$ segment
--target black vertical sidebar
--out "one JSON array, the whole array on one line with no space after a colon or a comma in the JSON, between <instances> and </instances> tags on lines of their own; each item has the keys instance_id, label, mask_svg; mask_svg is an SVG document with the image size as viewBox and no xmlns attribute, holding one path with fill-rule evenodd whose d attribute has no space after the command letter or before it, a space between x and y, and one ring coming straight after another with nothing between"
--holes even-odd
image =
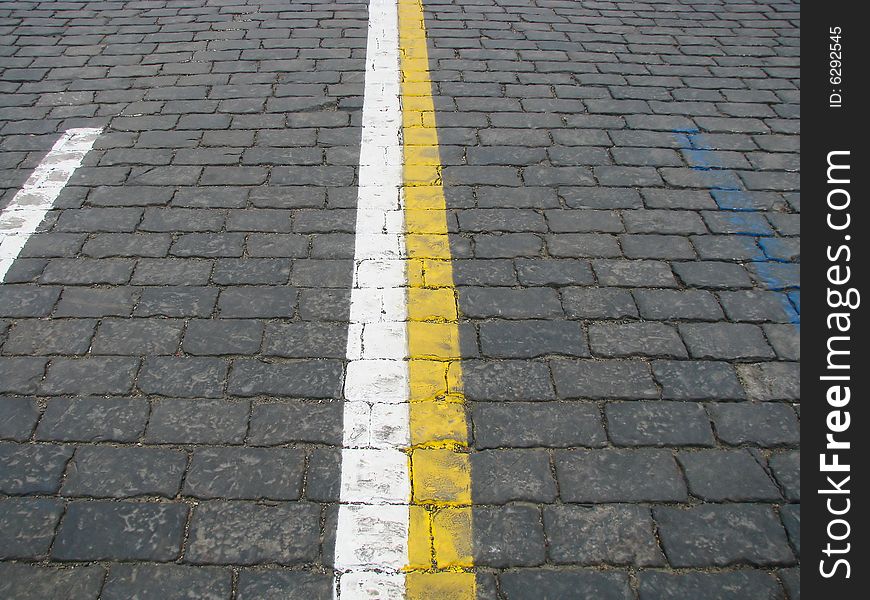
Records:
<instances>
[{"instance_id":1,"label":"black vertical sidebar","mask_svg":"<svg viewBox=\"0 0 870 600\"><path fill-rule=\"evenodd\" d=\"M866 284L870 260L867 241L870 216L865 208L870 187L865 116L870 107L868 90L870 39L866 19L859 15L861 3L833 2L807 2L802 6L801 70L802 138L801 142L802 234L802 297L801 326L802 370L801 454L802 490L801 589L805 598L846 600L866 598L870 577L870 565L865 563L870 536L866 528L870 482L870 413L867 409L870 375L866 310L870 310L870 291Z\"/></svg>"}]
</instances>

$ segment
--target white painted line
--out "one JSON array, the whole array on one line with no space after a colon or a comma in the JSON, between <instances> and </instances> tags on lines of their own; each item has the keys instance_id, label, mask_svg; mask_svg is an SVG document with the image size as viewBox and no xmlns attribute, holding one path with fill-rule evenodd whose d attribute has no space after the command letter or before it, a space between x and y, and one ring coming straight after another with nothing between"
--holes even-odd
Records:
<instances>
[{"instance_id":1,"label":"white painted line","mask_svg":"<svg viewBox=\"0 0 870 600\"><path fill-rule=\"evenodd\" d=\"M341 487L334 564L338 573L335 597L344 600L370 599L403 600L405 589L403 569L408 561L408 522L410 494L409 462L403 450L409 445L407 340L406 275L402 186L402 125L400 96L398 12L396 0L370 0L369 13L353 279L347 357L349 361L345 383L344 428L341 473Z\"/></svg>"},{"instance_id":2,"label":"white painted line","mask_svg":"<svg viewBox=\"0 0 870 600\"><path fill-rule=\"evenodd\" d=\"M78 128L67 130L38 165L19 192L15 195L10 203L0 214L0 283L4 279L9 269L31 235L35 232L45 216L46 212L51 209L56 199L95 142L102 130L98 128Z\"/></svg>"}]
</instances>

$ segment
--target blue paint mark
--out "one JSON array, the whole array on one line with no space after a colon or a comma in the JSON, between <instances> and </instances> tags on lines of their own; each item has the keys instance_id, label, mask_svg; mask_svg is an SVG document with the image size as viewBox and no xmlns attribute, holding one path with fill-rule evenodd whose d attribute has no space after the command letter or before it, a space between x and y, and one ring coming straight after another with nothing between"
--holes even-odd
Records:
<instances>
[{"instance_id":1,"label":"blue paint mark","mask_svg":"<svg viewBox=\"0 0 870 600\"><path fill-rule=\"evenodd\" d=\"M720 210L716 217L722 220L731 234L758 237L758 251L749 258L749 267L761 283L774 293L792 324L800 328L800 306L799 265L780 258L771 258L770 255L782 250L782 242L775 238L773 230L759 210L770 207L768 200L746 191L738 175L731 170L717 167L721 162L716 160L715 149L697 129L672 131L688 163L694 171L708 173L710 193Z\"/></svg>"}]
</instances>

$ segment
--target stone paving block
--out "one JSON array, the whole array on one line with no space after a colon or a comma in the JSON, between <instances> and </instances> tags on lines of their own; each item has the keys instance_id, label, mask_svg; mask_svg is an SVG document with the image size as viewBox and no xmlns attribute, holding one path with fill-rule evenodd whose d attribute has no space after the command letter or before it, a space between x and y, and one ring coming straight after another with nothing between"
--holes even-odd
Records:
<instances>
[{"instance_id":1,"label":"stone paving block","mask_svg":"<svg viewBox=\"0 0 870 600\"><path fill-rule=\"evenodd\" d=\"M791 501L800 501L800 466L799 453L794 451L775 453L769 460L769 465L777 481L783 490L785 497Z\"/></svg>"},{"instance_id":2,"label":"stone paving block","mask_svg":"<svg viewBox=\"0 0 870 600\"><path fill-rule=\"evenodd\" d=\"M707 226L711 233L716 234L767 236L775 234L764 213L747 213L743 212L737 213L725 211L702 211L702 215Z\"/></svg>"},{"instance_id":3,"label":"stone paving block","mask_svg":"<svg viewBox=\"0 0 870 600\"><path fill-rule=\"evenodd\" d=\"M786 529L787 534L797 557L800 557L800 504L788 504L781 507L780 512L781 519Z\"/></svg>"},{"instance_id":4,"label":"stone paving block","mask_svg":"<svg viewBox=\"0 0 870 600\"><path fill-rule=\"evenodd\" d=\"M547 366L544 362L513 360L493 361L467 360L462 363L464 392L467 399L487 401L554 400L555 396Z\"/></svg>"},{"instance_id":5,"label":"stone paving block","mask_svg":"<svg viewBox=\"0 0 870 600\"><path fill-rule=\"evenodd\" d=\"M248 355L258 353L263 335L263 324L253 320L225 319L193 319L188 322L182 347L185 352L194 355Z\"/></svg>"},{"instance_id":6,"label":"stone paving block","mask_svg":"<svg viewBox=\"0 0 870 600\"><path fill-rule=\"evenodd\" d=\"M716 428L717 437L727 444L734 445L748 444L764 447L798 444L800 437L800 429L797 417L792 407L788 404L774 403L740 402L738 403L720 403L710 404L709 411Z\"/></svg>"},{"instance_id":7,"label":"stone paving block","mask_svg":"<svg viewBox=\"0 0 870 600\"><path fill-rule=\"evenodd\" d=\"M544 524L548 540L548 555L555 564L661 566L665 564L664 556L655 539L652 519L649 509L637 506L616 505L584 506L568 506L564 505L544 508Z\"/></svg>"},{"instance_id":8,"label":"stone paving block","mask_svg":"<svg viewBox=\"0 0 870 600\"><path fill-rule=\"evenodd\" d=\"M678 573L650 570L639 573L639 600L681 600L685 598L703 598L713 600L742 600L748 598L771 600L784 600L783 592L775 578L769 573L747 570L713 573Z\"/></svg>"},{"instance_id":9,"label":"stone paving block","mask_svg":"<svg viewBox=\"0 0 870 600\"><path fill-rule=\"evenodd\" d=\"M327 260L318 259L314 260L300 260L294 261L290 284L301 287L334 288L349 289L352 283L352 260Z\"/></svg>"},{"instance_id":10,"label":"stone paving block","mask_svg":"<svg viewBox=\"0 0 870 600\"><path fill-rule=\"evenodd\" d=\"M749 399L764 401L781 400L800 400L800 386L799 367L798 363L784 362L771 362L765 363L738 365L738 373L744 383Z\"/></svg>"},{"instance_id":11,"label":"stone paving block","mask_svg":"<svg viewBox=\"0 0 870 600\"><path fill-rule=\"evenodd\" d=\"M475 503L484 504L504 504L511 501L550 503L555 500L557 493L555 480L551 474L549 456L545 450L536 449L508 450L498 449L496 450L485 450L471 454L470 458L472 471L475 475L472 480L472 497Z\"/></svg>"},{"instance_id":12,"label":"stone paving block","mask_svg":"<svg viewBox=\"0 0 870 600\"><path fill-rule=\"evenodd\" d=\"M271 363L253 360L236 360L231 371L226 393L236 396L249 396L268 395L280 397L325 398L335 398L341 393L343 365L336 360L325 360L319 361L307 360L284 363Z\"/></svg>"},{"instance_id":13,"label":"stone paving block","mask_svg":"<svg viewBox=\"0 0 870 600\"><path fill-rule=\"evenodd\" d=\"M512 319L551 318L556 318L562 315L562 308L555 290L544 288L501 290L471 287L460 288L460 302L464 315L471 318L479 318L496 317Z\"/></svg>"},{"instance_id":14,"label":"stone paving block","mask_svg":"<svg viewBox=\"0 0 870 600\"><path fill-rule=\"evenodd\" d=\"M623 211L623 218L628 233L668 234L686 235L707 233L707 229L699 215L694 211L671 210L662 210L640 209L642 210Z\"/></svg>"},{"instance_id":15,"label":"stone paving block","mask_svg":"<svg viewBox=\"0 0 870 600\"><path fill-rule=\"evenodd\" d=\"M0 563L0 593L5 597L20 600L41 600L48 598L87 600L98 600L106 571L100 566L78 566L71 568L57 568L21 563Z\"/></svg>"},{"instance_id":16,"label":"stone paving block","mask_svg":"<svg viewBox=\"0 0 870 600\"><path fill-rule=\"evenodd\" d=\"M515 260L515 266L519 283L525 286L552 286L575 285L589 285L595 281L588 261L568 259L530 259L520 258Z\"/></svg>"},{"instance_id":17,"label":"stone paving block","mask_svg":"<svg viewBox=\"0 0 870 600\"><path fill-rule=\"evenodd\" d=\"M592 353L597 356L610 357L620 357L641 356L687 358L687 352L675 328L664 324L641 322L636 323L594 323L589 326L589 342Z\"/></svg>"},{"instance_id":18,"label":"stone paving block","mask_svg":"<svg viewBox=\"0 0 870 600\"><path fill-rule=\"evenodd\" d=\"M647 167L605 166L598 166L594 168L594 175L600 185L605 186L625 186L632 187L655 186L662 184L662 180L655 168Z\"/></svg>"},{"instance_id":19,"label":"stone paving block","mask_svg":"<svg viewBox=\"0 0 870 600\"><path fill-rule=\"evenodd\" d=\"M36 440L97 442L101 441L134 442L143 434L149 415L149 407L147 401L142 398L71 397L73 398L52 398L47 401L45 411L36 430L35 436Z\"/></svg>"},{"instance_id":20,"label":"stone paving block","mask_svg":"<svg viewBox=\"0 0 870 600\"><path fill-rule=\"evenodd\" d=\"M45 268L48 263L49 259L35 258L19 258L11 265L4 278L4 282L9 283L35 283L40 277Z\"/></svg>"},{"instance_id":21,"label":"stone paving block","mask_svg":"<svg viewBox=\"0 0 870 600\"><path fill-rule=\"evenodd\" d=\"M595 260L592 264L600 285L604 286L625 287L676 287L676 283L670 268L666 263L646 260Z\"/></svg>"},{"instance_id":22,"label":"stone paving block","mask_svg":"<svg viewBox=\"0 0 870 600\"><path fill-rule=\"evenodd\" d=\"M37 233L30 236L20 252L18 257L68 257L77 255L81 249L87 237L85 233Z\"/></svg>"},{"instance_id":23,"label":"stone paving block","mask_svg":"<svg viewBox=\"0 0 870 600\"><path fill-rule=\"evenodd\" d=\"M91 317L130 316L141 292L136 288L117 287L107 288L87 288L65 287L54 314L55 317Z\"/></svg>"},{"instance_id":24,"label":"stone paving block","mask_svg":"<svg viewBox=\"0 0 870 600\"><path fill-rule=\"evenodd\" d=\"M679 209L690 210L715 209L716 205L709 192L705 190L693 190L661 189L649 188L641 191L646 207L652 209Z\"/></svg>"},{"instance_id":25,"label":"stone paving block","mask_svg":"<svg viewBox=\"0 0 870 600\"><path fill-rule=\"evenodd\" d=\"M347 321L349 313L350 289L325 289L300 289L298 313L299 318L304 321Z\"/></svg>"},{"instance_id":26,"label":"stone paving block","mask_svg":"<svg viewBox=\"0 0 870 600\"><path fill-rule=\"evenodd\" d=\"M681 335L692 357L699 359L728 360L762 358L773 358L774 354L767 342L760 327L748 324L716 323L688 323L679 325Z\"/></svg>"},{"instance_id":27,"label":"stone paving block","mask_svg":"<svg viewBox=\"0 0 870 600\"><path fill-rule=\"evenodd\" d=\"M248 197L247 189L227 188L216 186L199 186L178 188L170 204L174 207L201 208L232 208L244 206ZM212 132L216 133L227 133L225 132Z\"/></svg>"},{"instance_id":28,"label":"stone paving block","mask_svg":"<svg viewBox=\"0 0 870 600\"><path fill-rule=\"evenodd\" d=\"M675 567L727 566L740 564L757 565L789 565L794 563L794 557L787 541L785 532L773 510L769 506L752 504L722 504L718 505L704 505L688 508L662 507L653 509L654 519L658 525L659 533L669 563Z\"/></svg>"},{"instance_id":29,"label":"stone paving block","mask_svg":"<svg viewBox=\"0 0 870 600\"><path fill-rule=\"evenodd\" d=\"M561 187L560 194L564 197L566 206L574 208L609 209L623 208L628 209L640 208L642 204L641 198L637 191L631 188L621 187L604 188L594 187L577 187L571 188Z\"/></svg>"},{"instance_id":30,"label":"stone paving block","mask_svg":"<svg viewBox=\"0 0 870 600\"><path fill-rule=\"evenodd\" d=\"M569 258L614 258L622 255L616 236L609 234L585 233L562 233L547 235L545 239L548 251L551 256Z\"/></svg>"},{"instance_id":31,"label":"stone paving block","mask_svg":"<svg viewBox=\"0 0 870 600\"><path fill-rule=\"evenodd\" d=\"M186 453L172 449L99 446L83 446L78 448L68 466L61 492L64 496L110 497L156 496L173 497L178 493L188 460Z\"/></svg>"},{"instance_id":32,"label":"stone paving block","mask_svg":"<svg viewBox=\"0 0 870 600\"><path fill-rule=\"evenodd\" d=\"M561 290L562 303L567 316L571 318L590 319L615 319L638 317L638 310L630 292L626 290L609 288L570 287Z\"/></svg>"},{"instance_id":33,"label":"stone paving block","mask_svg":"<svg viewBox=\"0 0 870 600\"><path fill-rule=\"evenodd\" d=\"M800 361L801 357L800 334L800 329L794 325L781 325L771 324L763 325L764 333L779 358L783 360L789 360Z\"/></svg>"},{"instance_id":34,"label":"stone paving block","mask_svg":"<svg viewBox=\"0 0 870 600\"><path fill-rule=\"evenodd\" d=\"M800 600L800 567L791 567L793 568L783 569L778 571L779 576L787 593L789 600Z\"/></svg>"},{"instance_id":35,"label":"stone paving block","mask_svg":"<svg viewBox=\"0 0 870 600\"><path fill-rule=\"evenodd\" d=\"M618 214L614 211L574 209L562 209L545 211L549 231L560 233L570 232L579 233L620 233L624 231L624 226Z\"/></svg>"},{"instance_id":36,"label":"stone paving block","mask_svg":"<svg viewBox=\"0 0 870 600\"><path fill-rule=\"evenodd\" d=\"M266 327L263 349L264 355L294 358L335 358L344 359L347 351L347 326L343 324L309 322L307 323L269 323Z\"/></svg>"},{"instance_id":37,"label":"stone paving block","mask_svg":"<svg viewBox=\"0 0 870 600\"><path fill-rule=\"evenodd\" d=\"M713 446L714 440L710 420L702 405L696 403L663 401L641 402L611 402L604 406L610 440L617 446Z\"/></svg>"},{"instance_id":38,"label":"stone paving block","mask_svg":"<svg viewBox=\"0 0 870 600\"><path fill-rule=\"evenodd\" d=\"M548 447L601 446L605 439L605 433L597 406L591 403L571 402L543 402L531 403L513 402L509 404L477 402L471 405L471 417L473 425L475 447L479 449L506 447Z\"/></svg>"},{"instance_id":39,"label":"stone paving block","mask_svg":"<svg viewBox=\"0 0 870 600\"><path fill-rule=\"evenodd\" d=\"M574 569L522 569L503 572L499 577L501 591L508 600L523 600L529 598L536 598L540 600L559 600L574 595L585 598L597 598L603 600L628 600L633 597L627 574L621 573Z\"/></svg>"},{"instance_id":40,"label":"stone paving block","mask_svg":"<svg viewBox=\"0 0 870 600\"><path fill-rule=\"evenodd\" d=\"M651 377L648 365L640 361L634 360L553 360L550 364L558 398L589 398L593 399L624 398L640 399L658 398L659 393Z\"/></svg>"},{"instance_id":41,"label":"stone paving block","mask_svg":"<svg viewBox=\"0 0 870 600\"><path fill-rule=\"evenodd\" d=\"M97 560L134 560L167 561L176 559L180 554L188 508L185 504L169 503L95 501L80 501L69 504L51 551L51 557L58 560L92 561ZM101 536L94 536L93 531L101 531Z\"/></svg>"},{"instance_id":42,"label":"stone paving block","mask_svg":"<svg viewBox=\"0 0 870 600\"><path fill-rule=\"evenodd\" d=\"M760 248L754 237L746 236L722 235L697 235L690 238L699 258L703 261L747 261L759 258Z\"/></svg>"},{"instance_id":43,"label":"stone paving block","mask_svg":"<svg viewBox=\"0 0 870 600\"><path fill-rule=\"evenodd\" d=\"M40 283L47 284L85 285L92 284L110 284L119 285L128 282L132 273L134 262L129 259L114 258L100 259L75 259L55 258L50 260L40 278Z\"/></svg>"},{"instance_id":44,"label":"stone paving block","mask_svg":"<svg viewBox=\"0 0 870 600\"><path fill-rule=\"evenodd\" d=\"M137 355L172 354L177 351L180 341L183 328L183 322L179 320L163 319L103 319L100 324L96 337L91 348L92 354L123 355Z\"/></svg>"},{"instance_id":45,"label":"stone paving block","mask_svg":"<svg viewBox=\"0 0 870 600\"><path fill-rule=\"evenodd\" d=\"M217 448L195 450L184 485L184 494L200 498L251 499L294 500L301 496L304 468L304 454L301 450L280 448L259 448L243 449Z\"/></svg>"},{"instance_id":46,"label":"stone paving block","mask_svg":"<svg viewBox=\"0 0 870 600\"><path fill-rule=\"evenodd\" d=\"M480 337L481 351L484 356L495 358L533 358L555 354L574 356L590 356L586 341L586 337L579 323L568 321L550 321L531 320L527 321L491 321L480 324Z\"/></svg>"},{"instance_id":47,"label":"stone paving block","mask_svg":"<svg viewBox=\"0 0 870 600\"><path fill-rule=\"evenodd\" d=\"M463 231L480 232L542 232L548 230L543 216L539 212L529 209L507 209L491 208L489 209L472 209L460 210L455 213L460 227ZM499 148L498 155L505 156L510 150Z\"/></svg>"},{"instance_id":48,"label":"stone paving block","mask_svg":"<svg viewBox=\"0 0 870 600\"><path fill-rule=\"evenodd\" d=\"M299 443L340 444L342 437L342 403L335 401L326 401L308 402L297 400L254 404L251 420L249 440L252 445L279 445L289 443Z\"/></svg>"},{"instance_id":49,"label":"stone paving block","mask_svg":"<svg viewBox=\"0 0 870 600\"><path fill-rule=\"evenodd\" d=\"M269 259L246 258L242 259L220 259L216 261L214 270L212 274L212 281L218 285L282 285L287 283L290 277L291 265L290 261L285 259Z\"/></svg>"},{"instance_id":50,"label":"stone paving block","mask_svg":"<svg viewBox=\"0 0 870 600\"><path fill-rule=\"evenodd\" d=\"M677 457L686 475L690 493L695 496L707 501L749 502L754 501L778 501L781 494L762 467L747 450L727 450L711 449L705 450L679 452Z\"/></svg>"},{"instance_id":51,"label":"stone paving block","mask_svg":"<svg viewBox=\"0 0 870 600\"><path fill-rule=\"evenodd\" d=\"M631 259L689 260L696 258L695 251L687 238L677 235L639 234L620 235L619 240L625 257Z\"/></svg>"},{"instance_id":52,"label":"stone paving block","mask_svg":"<svg viewBox=\"0 0 870 600\"><path fill-rule=\"evenodd\" d=\"M266 570L240 570L237 595L239 600L328 600L333 597L333 577L329 574L303 571L270 569Z\"/></svg>"},{"instance_id":53,"label":"stone paving block","mask_svg":"<svg viewBox=\"0 0 870 600\"><path fill-rule=\"evenodd\" d=\"M800 287L800 265L796 263L787 263L768 261L766 262L760 262L750 263L747 268L758 286L771 290L777 291Z\"/></svg>"},{"instance_id":54,"label":"stone paving block","mask_svg":"<svg viewBox=\"0 0 870 600\"><path fill-rule=\"evenodd\" d=\"M474 551L475 565L498 568L524 566L536 566L545 563L545 540L540 510L535 506L508 504L503 506L483 507L474 507L473 512L476 545Z\"/></svg>"},{"instance_id":55,"label":"stone paving block","mask_svg":"<svg viewBox=\"0 0 870 600\"><path fill-rule=\"evenodd\" d=\"M230 597L232 588L232 574L229 570L216 567L194 567L170 564L162 565L138 564L114 564L110 568L101 596L105 600L122 600L133 598L140 600L163 600L167 598L214 600L225 600Z\"/></svg>"},{"instance_id":56,"label":"stone paving block","mask_svg":"<svg viewBox=\"0 0 870 600\"><path fill-rule=\"evenodd\" d=\"M39 408L35 399L26 397L0 396L0 439L4 440L23 441L29 439L40 416Z\"/></svg>"},{"instance_id":57,"label":"stone paving block","mask_svg":"<svg viewBox=\"0 0 870 600\"><path fill-rule=\"evenodd\" d=\"M662 398L666 400L724 400L745 398L745 393L733 367L725 362L703 361L653 361L652 367L655 378L662 388Z\"/></svg>"},{"instance_id":58,"label":"stone paving block","mask_svg":"<svg viewBox=\"0 0 870 600\"><path fill-rule=\"evenodd\" d=\"M730 263L707 261L677 263L673 264L674 271L687 286L714 289L741 288L750 288L752 284L746 269L742 266Z\"/></svg>"},{"instance_id":59,"label":"stone paving block","mask_svg":"<svg viewBox=\"0 0 870 600\"><path fill-rule=\"evenodd\" d=\"M551 208L559 206L559 201L553 188L524 186L520 188L506 188L502 189L486 187L476 189L477 205L482 208L502 207L523 208Z\"/></svg>"},{"instance_id":60,"label":"stone paving block","mask_svg":"<svg viewBox=\"0 0 870 600\"><path fill-rule=\"evenodd\" d=\"M766 291L748 290L746 291L721 291L718 295L727 316L734 321L788 323L793 322L797 316L786 296L782 293Z\"/></svg>"},{"instance_id":61,"label":"stone paving block","mask_svg":"<svg viewBox=\"0 0 870 600\"><path fill-rule=\"evenodd\" d=\"M249 402L245 401L238 402L219 400L191 399L173 399L155 400L144 438L146 442L164 444L239 444L243 442L247 431L250 408Z\"/></svg>"},{"instance_id":62,"label":"stone paving block","mask_svg":"<svg viewBox=\"0 0 870 600\"><path fill-rule=\"evenodd\" d=\"M77 209L63 210L58 218L57 231L94 233L101 232L133 232L140 221L144 211L142 208L83 208Z\"/></svg>"},{"instance_id":63,"label":"stone paving block","mask_svg":"<svg viewBox=\"0 0 870 600\"><path fill-rule=\"evenodd\" d=\"M0 559L32 559L44 557L47 553L54 535L55 529L63 512L63 503L59 500L40 498L5 498L0 501Z\"/></svg>"},{"instance_id":64,"label":"stone paving block","mask_svg":"<svg viewBox=\"0 0 870 600\"><path fill-rule=\"evenodd\" d=\"M311 236L311 244L310 257L324 259L349 259L353 258L354 252L354 234L346 233L318 233Z\"/></svg>"},{"instance_id":65,"label":"stone paving block","mask_svg":"<svg viewBox=\"0 0 870 600\"><path fill-rule=\"evenodd\" d=\"M568 450L558 451L555 456L556 472L559 483L560 495L564 502L612 502L683 501L687 499L685 482L670 451L655 449L629 450L614 449Z\"/></svg>"},{"instance_id":66,"label":"stone paving block","mask_svg":"<svg viewBox=\"0 0 870 600\"><path fill-rule=\"evenodd\" d=\"M230 288L223 290L218 301L218 309L221 316L225 318L289 318L294 315L298 297L298 292L295 288L275 287L248 287L236 289Z\"/></svg>"},{"instance_id":67,"label":"stone paving block","mask_svg":"<svg viewBox=\"0 0 870 600\"><path fill-rule=\"evenodd\" d=\"M309 500L317 502L338 502L340 498L341 476L340 470L341 458L341 450L337 448L317 448L311 452L308 458L308 467L306 475L304 497Z\"/></svg>"},{"instance_id":68,"label":"stone paving block","mask_svg":"<svg viewBox=\"0 0 870 600\"><path fill-rule=\"evenodd\" d=\"M40 387L41 393L48 395L59 395L64 394L83 395L126 394L132 390L135 375L139 368L139 360L135 358L107 357L90 357L81 359L56 358L52 360L45 377Z\"/></svg>"},{"instance_id":69,"label":"stone paving block","mask_svg":"<svg viewBox=\"0 0 870 600\"><path fill-rule=\"evenodd\" d=\"M223 396L224 384L227 378L228 364L224 359L211 358L164 356L145 358L137 382L138 388L144 393L171 397L216 398Z\"/></svg>"},{"instance_id":70,"label":"stone paving block","mask_svg":"<svg viewBox=\"0 0 870 600\"><path fill-rule=\"evenodd\" d=\"M109 233L94 235L85 243L81 254L93 258L122 257L162 257L167 255L172 240L168 234L142 234Z\"/></svg>"},{"instance_id":71,"label":"stone paving block","mask_svg":"<svg viewBox=\"0 0 870 600\"><path fill-rule=\"evenodd\" d=\"M60 288L30 285L1 285L0 290L0 316L10 318L44 317L49 315L57 302L60 295Z\"/></svg>"},{"instance_id":72,"label":"stone paving block","mask_svg":"<svg viewBox=\"0 0 870 600\"><path fill-rule=\"evenodd\" d=\"M713 293L702 290L678 290L638 289L632 291L641 316L646 319L661 320L705 320L714 321L723 319L723 312Z\"/></svg>"},{"instance_id":73,"label":"stone paving block","mask_svg":"<svg viewBox=\"0 0 870 600\"><path fill-rule=\"evenodd\" d=\"M185 257L217 258L224 257L242 257L245 237L242 233L188 233L177 236L170 249L170 254L174 256Z\"/></svg>"},{"instance_id":74,"label":"stone paving block","mask_svg":"<svg viewBox=\"0 0 870 600\"><path fill-rule=\"evenodd\" d=\"M320 555L320 508L315 504L300 502L262 505L246 502L207 501L201 503L194 509L184 561L195 564L224 564L247 565L268 563L287 564L311 563Z\"/></svg>"},{"instance_id":75,"label":"stone paving block","mask_svg":"<svg viewBox=\"0 0 870 600\"><path fill-rule=\"evenodd\" d=\"M3 354L34 354L38 355L55 354L83 354L88 351L96 324L94 320L83 320L72 319L56 321L30 320L20 320L11 329L3 346Z\"/></svg>"},{"instance_id":76,"label":"stone paving block","mask_svg":"<svg viewBox=\"0 0 870 600\"><path fill-rule=\"evenodd\" d=\"M212 288L188 286L180 287L145 288L135 311L135 316L193 317L207 317L211 315L214 309L218 291Z\"/></svg>"}]
</instances>

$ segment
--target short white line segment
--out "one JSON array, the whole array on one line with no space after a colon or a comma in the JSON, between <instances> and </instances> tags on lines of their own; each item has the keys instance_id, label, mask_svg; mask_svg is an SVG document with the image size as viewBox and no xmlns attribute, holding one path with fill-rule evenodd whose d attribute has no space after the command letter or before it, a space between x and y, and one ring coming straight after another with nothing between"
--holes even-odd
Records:
<instances>
[{"instance_id":1,"label":"short white line segment","mask_svg":"<svg viewBox=\"0 0 870 600\"><path fill-rule=\"evenodd\" d=\"M37 230L47 211L51 209L56 199L95 142L102 130L98 128L77 128L67 130L43 159L8 206L0 214L0 283L4 279L9 269L32 234Z\"/></svg>"},{"instance_id":2,"label":"short white line segment","mask_svg":"<svg viewBox=\"0 0 870 600\"><path fill-rule=\"evenodd\" d=\"M401 600L406 587L402 570L408 563L408 530L410 489L408 456L402 451L409 445L406 282L402 185L402 116L400 104L398 12L396 0L370 0L369 13L353 282L347 355L349 361L345 383L344 430L341 471L340 503L336 536L335 568L338 572L336 596L342 600Z\"/></svg>"}]
</instances>

